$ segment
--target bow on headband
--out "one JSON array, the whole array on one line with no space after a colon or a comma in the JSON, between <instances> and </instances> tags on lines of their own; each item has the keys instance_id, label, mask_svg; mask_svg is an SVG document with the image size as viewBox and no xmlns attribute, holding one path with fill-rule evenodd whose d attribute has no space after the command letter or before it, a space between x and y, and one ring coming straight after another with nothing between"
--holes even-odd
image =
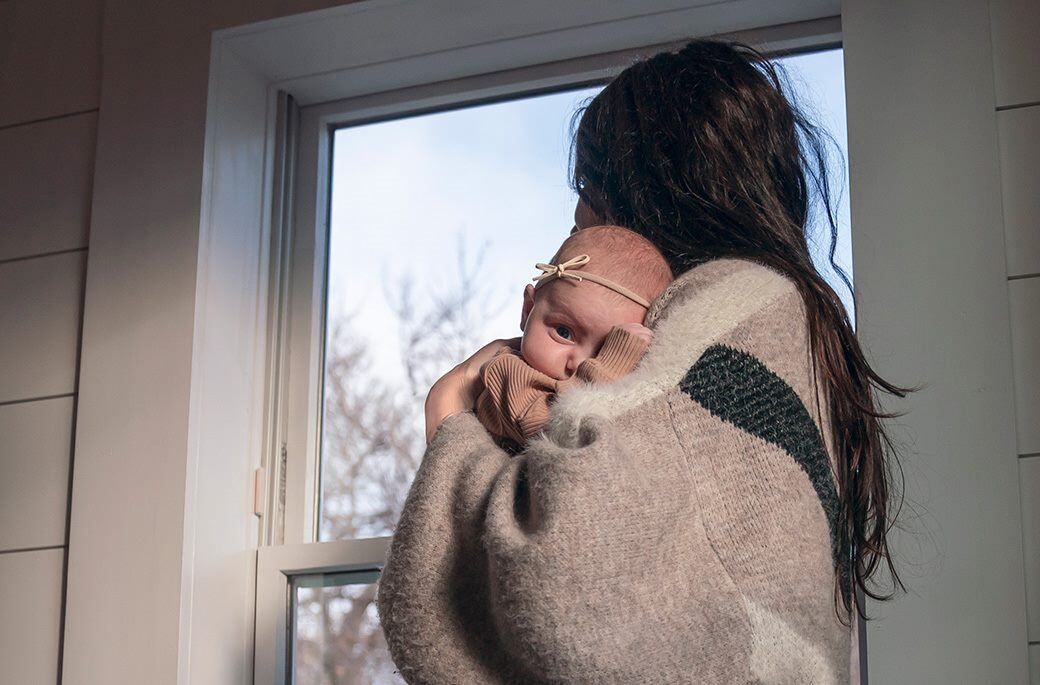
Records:
<instances>
[{"instance_id":1,"label":"bow on headband","mask_svg":"<svg viewBox=\"0 0 1040 685\"><path fill-rule=\"evenodd\" d=\"M582 254L557 265L553 264L536 263L536 268L540 269L543 273L531 279L536 282L550 279L554 277L561 278L571 278L582 282L582 276L577 273L573 273L567 270L587 264L591 260L588 255Z\"/></svg>"},{"instance_id":2,"label":"bow on headband","mask_svg":"<svg viewBox=\"0 0 1040 685\"><path fill-rule=\"evenodd\" d=\"M572 258L560 264L551 264L537 263L536 268L540 269L543 273L531 279L537 283L536 287L554 278L569 278L577 281L588 280L599 284L620 294L645 308L649 308L650 302L631 290L600 275L584 271L570 271L586 264L591 260L586 253Z\"/></svg>"}]
</instances>

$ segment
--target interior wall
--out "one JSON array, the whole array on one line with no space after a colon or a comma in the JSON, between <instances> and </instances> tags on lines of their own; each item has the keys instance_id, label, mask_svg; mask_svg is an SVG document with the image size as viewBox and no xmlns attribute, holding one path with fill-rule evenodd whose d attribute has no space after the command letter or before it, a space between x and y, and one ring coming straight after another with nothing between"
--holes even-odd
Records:
<instances>
[{"instance_id":1,"label":"interior wall","mask_svg":"<svg viewBox=\"0 0 1040 685\"><path fill-rule=\"evenodd\" d=\"M170 683L190 681L184 614L192 609L190 573L225 574L225 565L247 563L254 541L245 542L214 564L195 569L193 540L186 540L184 527L191 508L188 461L192 436L189 423L193 346L198 324L196 308L210 50L213 30L341 4L324 0L105 0L103 8L101 90L83 322L75 455L77 467L73 475L63 665L65 683ZM209 626L226 637L209 653L208 682L250 683L252 658L252 602L237 584L230 587L220 625ZM248 492L227 492L229 506L250 507ZM55 3L51 16L64 13Z\"/></svg>"},{"instance_id":2,"label":"interior wall","mask_svg":"<svg viewBox=\"0 0 1040 685\"><path fill-rule=\"evenodd\" d=\"M1005 228L1007 179L1002 189L996 109L1004 83L1036 82L1036 22L1029 29L1022 22L1035 11L1036 2L1013 2L1017 25L990 26L990 6L978 0L845 0L842 11L846 66L853 249L858 297L858 332L881 376L901 385L924 384L920 391L886 406L907 413L892 423L905 479L905 503L891 540L898 570L909 590L890 603L868 601L868 678L876 683L1028 683L1024 564L1019 476L1023 437L1036 436L1035 405L1021 391L1036 393L1036 375L1021 365L1023 344L1036 355L1037 308L1024 300L1033 281L1009 281L1009 258L1037 263L1036 241L1031 256L1024 254L1037 225ZM1013 64L1015 76L994 69L994 55L999 65ZM1010 159L1036 163L1023 148ZM1016 386L1019 390L1016 445ZM1012 362L1013 326L1017 358Z\"/></svg>"},{"instance_id":3,"label":"interior wall","mask_svg":"<svg viewBox=\"0 0 1040 685\"><path fill-rule=\"evenodd\" d=\"M210 38L213 30L342 3L314 0L183 2L2 0L0 9L0 299L0 593L0 662L11 682L54 682L58 676L66 548L68 564L64 682L176 682L182 586L185 468ZM1040 140L1036 2L1021 0L970 2L848 0L844 10L854 217L863 334L882 373L899 383L929 382L931 387L908 401L902 432L914 454L906 471L945 557L910 582L915 594L870 609L883 617L869 630L869 672L875 682L1026 682L1026 644L1037 674L1040 489L1038 416L1040 309L1037 181ZM248 654L230 654L223 682L246 682ZM913 537L905 537L900 551L913 558ZM66 531L72 477L71 534ZM1023 597L1028 586L1028 634Z\"/></svg>"},{"instance_id":4,"label":"interior wall","mask_svg":"<svg viewBox=\"0 0 1040 685\"><path fill-rule=\"evenodd\" d=\"M1027 635L1032 685L1040 685L1040 40L1040 4L1034 0L994 0L990 5L995 84L995 114L999 132L1001 177L1016 408L1017 448L1020 477L1027 602Z\"/></svg>"},{"instance_id":5,"label":"interior wall","mask_svg":"<svg viewBox=\"0 0 1040 685\"><path fill-rule=\"evenodd\" d=\"M0 598L0 662L5 683L55 683L59 677L66 559L68 504L76 410L82 303L87 260L101 65L101 0L10 0L0 3L0 258Z\"/></svg>"}]
</instances>

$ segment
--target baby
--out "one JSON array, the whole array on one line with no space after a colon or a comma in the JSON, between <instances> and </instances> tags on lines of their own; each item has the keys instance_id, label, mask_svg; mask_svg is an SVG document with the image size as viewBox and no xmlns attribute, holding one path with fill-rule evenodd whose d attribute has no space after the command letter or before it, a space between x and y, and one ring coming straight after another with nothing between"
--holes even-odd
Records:
<instances>
[{"instance_id":1,"label":"baby","mask_svg":"<svg viewBox=\"0 0 1040 685\"><path fill-rule=\"evenodd\" d=\"M536 264L543 273L525 288L520 328L523 333L519 352L506 346L479 369L484 388L476 402L475 413L484 426L502 445L516 451L548 421L550 403L555 396L581 383L612 381L632 371L650 343L652 332L642 324L650 303L672 281L672 273L662 254L646 239L631 230L615 226L594 226L574 233L561 246L550 264Z\"/></svg>"}]
</instances>

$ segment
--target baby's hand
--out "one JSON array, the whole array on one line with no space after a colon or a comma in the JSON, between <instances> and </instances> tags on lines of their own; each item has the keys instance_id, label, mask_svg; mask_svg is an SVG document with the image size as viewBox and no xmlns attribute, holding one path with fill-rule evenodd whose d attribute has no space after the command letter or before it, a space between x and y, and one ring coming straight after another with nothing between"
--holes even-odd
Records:
<instances>
[{"instance_id":1,"label":"baby's hand","mask_svg":"<svg viewBox=\"0 0 1040 685\"><path fill-rule=\"evenodd\" d=\"M621 329L644 340L648 344L652 341L653 335L653 331L641 324L635 323L627 323L615 327Z\"/></svg>"}]
</instances>

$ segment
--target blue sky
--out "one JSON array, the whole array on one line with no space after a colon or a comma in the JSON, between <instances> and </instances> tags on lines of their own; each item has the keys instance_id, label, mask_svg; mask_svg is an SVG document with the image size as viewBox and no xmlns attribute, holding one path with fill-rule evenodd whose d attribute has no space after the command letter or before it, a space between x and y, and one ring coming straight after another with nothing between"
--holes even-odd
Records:
<instances>
[{"instance_id":1,"label":"blue sky","mask_svg":"<svg viewBox=\"0 0 1040 685\"><path fill-rule=\"evenodd\" d=\"M352 314L355 331L370 343L373 370L392 381L401 379L395 320L384 293L404 274L410 274L419 292L450 288L456 278L458 239L463 240L473 256L480 245L486 245L483 286L487 288L489 307L494 313L475 334L482 340L519 335L521 291L535 274L534 262L547 261L570 232L575 198L566 181L570 118L579 105L599 89L588 89L343 129L335 132L330 239L329 317ZM843 69L840 49L783 59L800 101L808 105L846 153L846 140ZM847 189L841 188L839 262L851 273L851 248L848 227Z\"/></svg>"}]
</instances>

